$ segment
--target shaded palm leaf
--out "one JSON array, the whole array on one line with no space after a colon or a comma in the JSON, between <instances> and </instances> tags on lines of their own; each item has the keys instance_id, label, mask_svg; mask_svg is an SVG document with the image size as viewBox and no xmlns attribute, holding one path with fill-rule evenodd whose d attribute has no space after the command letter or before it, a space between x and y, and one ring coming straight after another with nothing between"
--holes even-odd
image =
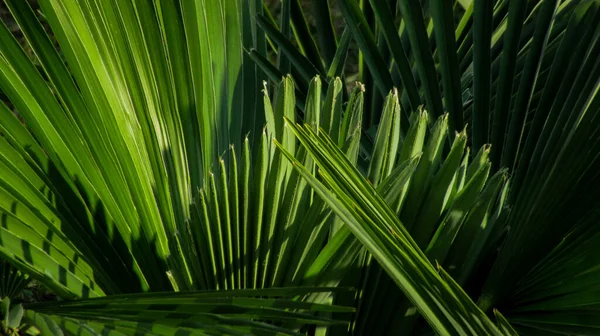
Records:
<instances>
[{"instance_id":1,"label":"shaded palm leaf","mask_svg":"<svg viewBox=\"0 0 600 336\"><path fill-rule=\"evenodd\" d=\"M23 273L14 267L6 261L0 261L0 296L3 298L8 297L13 299L19 295L29 285L31 281L29 275Z\"/></svg>"},{"instance_id":2,"label":"shaded palm leaf","mask_svg":"<svg viewBox=\"0 0 600 336\"><path fill-rule=\"evenodd\" d=\"M301 325L328 325L347 322L315 317L312 312L330 312L347 313L352 312L349 308L300 302L292 298L302 296L314 291L325 291L329 289L287 288L283 289L172 293L152 293L119 295L96 299L34 304L25 306L25 310L22 329L35 328L43 335L66 335L79 334L102 335L108 332L118 335L129 335L139 333L147 335L173 335L183 333L191 335L240 334L281 335L297 335Z\"/></svg>"}]
</instances>

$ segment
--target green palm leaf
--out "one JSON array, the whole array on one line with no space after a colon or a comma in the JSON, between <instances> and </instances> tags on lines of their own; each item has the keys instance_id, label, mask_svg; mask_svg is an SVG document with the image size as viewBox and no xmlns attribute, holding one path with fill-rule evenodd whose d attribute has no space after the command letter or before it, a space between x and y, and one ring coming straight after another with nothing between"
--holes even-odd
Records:
<instances>
[{"instance_id":1,"label":"green palm leaf","mask_svg":"<svg viewBox=\"0 0 600 336\"><path fill-rule=\"evenodd\" d=\"M373 188L347 160L326 135L317 135L311 128L294 125L290 122L289 126L314 158L319 165L322 177L329 188L317 180L306 168L278 143L284 154L293 162L295 167L315 190L332 208L350 228L357 238L362 242L420 311L436 331L441 334L465 333L478 334L501 334L496 328L463 292L456 292L444 282L389 207Z\"/></svg>"}]
</instances>

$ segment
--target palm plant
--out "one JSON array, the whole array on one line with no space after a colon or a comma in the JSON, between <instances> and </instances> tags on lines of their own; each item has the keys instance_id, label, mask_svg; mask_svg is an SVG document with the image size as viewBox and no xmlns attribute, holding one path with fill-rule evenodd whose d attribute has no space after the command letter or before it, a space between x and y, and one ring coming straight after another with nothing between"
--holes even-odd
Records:
<instances>
[{"instance_id":1,"label":"palm plant","mask_svg":"<svg viewBox=\"0 0 600 336\"><path fill-rule=\"evenodd\" d=\"M7 106L0 106L0 208L2 219L0 254L14 266L56 291L65 301L26 306L24 321L46 334L102 333L129 334L270 334L304 332L348 333L385 332L457 334L515 334L508 320L521 332L594 333L594 284L597 202L590 194L577 203L571 196L558 200L552 195L585 193L597 184L596 168L597 62L594 57L598 31L587 24L597 22L598 2L542 1L528 14L536 29L513 32L528 8L513 1L497 2L494 20L478 20L494 11L482 1L467 8L455 33L452 28L452 6L433 4L422 13L418 1L400 1L404 23L387 31L381 17L389 3L372 1L376 21L353 0L340 1L349 27L333 51L327 3L314 1L324 59L302 25L303 16L296 1L284 1L279 28L263 14L262 1L40 1L42 13L61 46L56 49L32 10L23 1L6 1L38 59L29 61L6 27L0 28L0 87L26 122L22 123ZM511 109L518 130L522 115L534 118L521 143L539 156L524 164L523 154L499 156L515 163L498 165L495 148L513 148L494 141L490 127L482 131L481 121L492 102L492 89L507 86L516 63L523 84ZM361 47L366 66L362 68L362 83L348 93L339 77L352 36ZM386 54L384 43L376 44L369 27L377 29L379 42L391 39L390 48L405 47L407 64L385 67L402 62ZM258 24L278 47L278 69L265 60L268 43ZM495 42L506 31L504 45L490 44L493 27L480 31L470 23L497 23ZM493 82L493 62L502 49L504 80ZM539 65L532 74L520 69L520 60ZM441 95L435 86L439 67L445 88ZM296 51L288 39L294 30L302 52ZM496 325L487 317L494 306L507 315L507 319L496 310ZM509 183L502 165L512 169L515 182ZM549 78L577 83L569 89ZM582 52L570 58L571 42ZM454 36L465 53L451 45ZM468 65L463 70L451 53ZM470 138L464 120L473 123ZM413 78L415 91L411 91L406 78ZM546 63L547 78L538 70ZM554 49L545 41L554 35ZM380 127L368 129L381 118Z\"/></svg>"},{"instance_id":2,"label":"palm plant","mask_svg":"<svg viewBox=\"0 0 600 336\"><path fill-rule=\"evenodd\" d=\"M2 256L67 299L102 297L97 299L40 304L27 307L24 320L45 333L97 331L107 328L118 333L143 332L161 334L200 330L210 333L252 332L277 333L289 330L259 322L266 321L289 328L297 328L299 323L330 324L332 318L309 315L306 311L328 312L337 318L349 309L325 304L333 287L350 281L358 259L365 257L361 246L270 143L273 136L281 140L285 151L302 157L302 164L314 170L314 162L297 143L281 117L295 119L294 83L288 78L279 83L273 106L266 86L264 99L244 98L242 116L228 112L239 99L233 86L217 94L208 77L221 68L202 63L207 57L219 59L211 44L222 47L223 40L207 34L209 45L198 51L192 37L205 30L207 16L177 19L188 9L157 1L152 8L140 8L128 3L83 3L41 2L42 10L61 45L60 54L52 45L32 11L22 1L7 2L39 60L39 65L27 60L7 29L3 30L2 89L26 121L23 125L6 106L2 106L3 210L4 216ZM434 209L448 205L435 193L424 194L431 176L441 188L478 197L490 171L485 149L467 178L467 160L463 158L465 134L447 159L441 157L448 119L442 118L425 146L427 111L413 115L413 136L399 144L399 108L397 94L392 94L384 113L397 126L382 130L369 175L399 212L405 199L426 199ZM322 126L337 139L353 163L357 164L365 87L358 85L343 114L341 80L332 82L321 104L321 80L311 80L311 92L307 98L306 123ZM409 247L421 267L426 267L433 282L427 285L411 280L420 298L426 290L437 288L466 310L447 317L438 315L443 303L432 316L443 329L448 318L464 318L467 311L475 311L491 330L497 331L461 291L447 286L414 244ZM245 138L239 120L256 118L256 106L264 106L265 129ZM228 79L255 73L253 64L227 62ZM498 177L485 197L494 202L504 179ZM409 192L407 184L414 174L424 190ZM178 56L187 55L191 67L181 70ZM166 28L165 22L183 24L178 34ZM133 24L153 13L158 21L137 25ZM304 303L284 299L312 293ZM154 44L155 33L165 41L166 50ZM458 185L447 178L456 172L462 172ZM182 291L167 293L131 294L140 291ZM238 290L222 292L186 292L190 290L224 290ZM219 146L234 143L224 155ZM339 293L336 298L352 298L354 294ZM236 16L224 20L235 28ZM425 147L426 160L419 160L419 152ZM195 93L192 100L180 91ZM442 169L438 174L437 163L445 162ZM296 290L289 286L312 286ZM174 84L167 87L164 76Z\"/></svg>"},{"instance_id":3,"label":"palm plant","mask_svg":"<svg viewBox=\"0 0 600 336\"><path fill-rule=\"evenodd\" d=\"M598 189L598 67L599 1L464 1L372 0L368 1L342 0L336 2L312 1L315 37L302 33L312 29L298 0L282 1L281 20L279 24L267 13L256 20L268 36L279 63L272 66L261 51L252 51L251 56L273 79L286 71L288 62L297 78L299 95L305 95L309 74L317 73L331 81L341 74L353 38L360 50L359 80L374 89L365 97L364 136L360 148L369 156L376 141L371 126L389 123L378 112L392 86L398 87L403 121L423 103L435 118L448 112L449 136L467 126L468 144L476 149L490 142L489 156L492 173L508 168L511 179L506 195L505 209L493 223L494 228L486 239L475 238L476 244L484 245L485 254L466 252L474 236L452 241L452 248L476 259L478 275L460 275L452 271L456 265L447 259L439 261L486 313L495 307L502 311L521 334L597 334L598 326L595 272L598 261L592 247L598 234L597 226L599 203L594 191ZM421 330L422 323L401 318L414 312L402 297L390 278L377 276L373 282L362 284L367 303L360 303L354 324L358 331L375 330ZM409 232L426 251L429 228L408 211L400 211L399 218ZM341 170L337 161L330 172L323 168L330 191L339 198L348 194L344 180L335 179L334 172ZM335 36L332 11L341 10L347 26L341 35ZM489 220L486 214L478 219L482 229L477 234L487 231ZM400 138L409 137L410 122L402 122ZM425 202L416 202L408 209L425 209ZM280 23L290 20L290 27ZM317 148L307 149L315 155Z\"/></svg>"},{"instance_id":4,"label":"palm plant","mask_svg":"<svg viewBox=\"0 0 600 336\"><path fill-rule=\"evenodd\" d=\"M225 26L233 39L252 32L251 21L242 29L242 16L222 17L217 13L239 13L227 4L155 2L151 8L123 2L41 2L41 8L61 46L57 51L33 12L23 1L7 2L37 58L30 62L5 26L2 30L1 88L25 121L24 125L9 108L2 104L2 240L0 254L14 265L50 287L65 300L110 296L96 299L30 305L23 316L26 323L35 325L42 334L97 332L107 328L117 333L171 334L182 331L216 333L281 333L304 323L330 324L331 318L312 316L305 311L344 313L349 309L319 303L327 301L325 284L338 285L348 264L361 252L360 245L352 242L352 249L330 243L337 221L269 142L276 135L293 154L295 139L283 127L283 116L294 119L294 86L289 78L280 84L273 108L265 87L264 100L254 98L252 82L256 82L254 65L242 62L241 41L221 40L222 31L210 31ZM341 121L341 82L336 82L325 100L322 113L315 109L311 118L327 121L329 131L351 135L361 122L363 90L358 90L345 122ZM311 292L310 303L288 301ZM310 103L319 105L318 79ZM265 105L264 119L257 117L255 111ZM228 292L186 292L192 290L224 290ZM285 285L284 289L257 290ZM266 325L264 320L288 328ZM288 287L301 285L313 287L298 289ZM242 137L248 130L254 139ZM230 55L224 64L219 56ZM262 119L268 126L261 132ZM348 240L348 233L336 236Z\"/></svg>"}]
</instances>

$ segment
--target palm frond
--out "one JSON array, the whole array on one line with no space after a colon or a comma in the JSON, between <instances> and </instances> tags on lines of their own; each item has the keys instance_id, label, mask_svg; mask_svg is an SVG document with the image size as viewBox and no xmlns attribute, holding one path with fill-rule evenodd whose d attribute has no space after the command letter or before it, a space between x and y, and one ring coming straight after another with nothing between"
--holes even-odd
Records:
<instances>
[{"instance_id":1,"label":"palm frond","mask_svg":"<svg viewBox=\"0 0 600 336\"><path fill-rule=\"evenodd\" d=\"M293 162L295 167L315 190L332 208L349 227L357 238L361 241L409 298L418 308L434 329L440 334L467 333L500 335L499 331L468 297L465 293L449 286L438 274L389 206L371 185L351 164L325 133L319 135L309 126L304 127L293 125L289 122L289 126L318 163L321 175L328 188L316 178L280 144L283 153ZM452 278L446 277L447 281L453 282Z\"/></svg>"}]
</instances>

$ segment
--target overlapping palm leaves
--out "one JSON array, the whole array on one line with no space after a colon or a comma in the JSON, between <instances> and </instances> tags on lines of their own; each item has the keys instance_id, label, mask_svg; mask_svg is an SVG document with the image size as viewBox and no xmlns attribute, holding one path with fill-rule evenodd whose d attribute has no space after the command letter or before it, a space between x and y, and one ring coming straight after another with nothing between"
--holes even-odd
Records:
<instances>
[{"instance_id":1,"label":"overlapping palm leaves","mask_svg":"<svg viewBox=\"0 0 600 336\"><path fill-rule=\"evenodd\" d=\"M330 216L290 172L271 146L273 111L269 106L270 125L262 132L265 118L254 64L243 62L243 37L258 47L260 39L249 18L256 9L252 2L206 1L186 2L157 1L152 3L88 1L81 2L41 1L41 8L61 47L57 51L32 10L23 1L8 1L9 6L40 63L31 62L4 24L1 28L0 86L24 120L23 124L7 106L1 105L0 169L2 225L0 253L7 260L66 299L89 298L120 294L114 301L83 301L76 304L57 303L36 307L26 315L40 327L58 333L99 333L108 329L127 334L138 332L169 334L192 330L196 333L287 333L305 323L330 324L332 319L312 317L311 312L340 310L280 300L287 296L299 299L311 293L324 291L313 286L290 292L274 290L239 292L147 294L138 297L125 294L141 292L260 288L292 284L281 276L296 276L294 267L310 265L324 240L308 241ZM282 88L274 106L279 125L283 115L293 116L294 99ZM300 221L286 205L294 198L305 209L310 207L316 217L299 231ZM312 251L313 257L283 264L278 245L286 245L296 253ZM296 244L287 235L291 226L306 236L306 241ZM255 160L251 160L250 141L259 144ZM284 234L287 241L275 243L273 234ZM236 302L219 308L218 300ZM272 322L286 327L272 327L259 321ZM284 188L290 178L297 188ZM243 297L257 297L257 301L244 301ZM256 141L243 138L248 132ZM189 309L185 316L175 312ZM279 300L259 301L268 297Z\"/></svg>"},{"instance_id":2,"label":"overlapping palm leaves","mask_svg":"<svg viewBox=\"0 0 600 336\"><path fill-rule=\"evenodd\" d=\"M400 200L392 196L385 199L362 177L358 171L329 138L325 135L319 136L308 124L304 129L298 126L291 125L295 133L317 162L322 172L323 180L333 189L333 194L282 146L280 147L301 173L349 227L357 238L364 244L398 285L423 314L434 329L440 334L501 334L489 320L453 281L451 277L442 272L446 281L442 280L419 247L418 243L413 239L388 204L402 203L405 193L399 192ZM462 195L473 190L460 187L458 165L463 154L465 138L464 134L457 137L453 150L433 179L434 183L429 196L425 198L426 209L420 216L433 216L454 201L451 196L447 205L435 196L444 195L444 191L437 188L447 187L448 195L454 189ZM392 175L382 183L388 187L397 183L397 176L402 176L403 188L407 188L406 182L415 171L415 158L398 167L401 171L399 175ZM469 227L455 227L455 232L443 232L444 225L450 225L446 220L439 229L444 236L431 244L432 249L439 248L443 239L451 241L459 230L461 234L471 231ZM469 180L467 185L471 186L479 184L475 195L480 192L489 170L489 162L487 167L481 166L480 181ZM390 105L384 112L384 119L396 111L395 119L399 117L397 95L389 97ZM493 182L487 187L493 190L490 194L482 193L481 197L497 196L498 184ZM390 150L387 165L393 165L398 153L394 150ZM440 182L448 175L453 176L451 183ZM389 136L384 128L380 128L380 134L386 134L379 139ZM397 147L397 140L394 145L388 140L386 145ZM424 169L421 165L416 171L415 176ZM383 171L388 173L392 170L384 166ZM445 254L443 250L438 256L443 258ZM440 132L437 137L445 137L444 133ZM417 265L414 270L406 265ZM418 223L426 225L427 221L423 220ZM412 143L408 143L405 147L413 147ZM466 172L466 163L461 169ZM423 157L421 162L426 162L427 158ZM352 235L347 239L356 239ZM434 136L432 142L437 142ZM370 167L377 167L376 163Z\"/></svg>"},{"instance_id":3,"label":"overlapping palm leaves","mask_svg":"<svg viewBox=\"0 0 600 336\"><path fill-rule=\"evenodd\" d=\"M457 135L448 154L443 156L444 146L448 133L448 115L441 116L428 130L428 113L422 110L412 115L409 130L405 138L400 139L400 107L396 91L386 97L381 123L376 135L372 158L367 169L367 180L355 169L361 134L359 124L349 139L346 133L340 134L337 140L328 138L326 129L321 129L318 136L315 124L310 122L304 128L288 124L317 163L328 191L283 145L279 146L294 165L338 215L352 230L345 226L336 231L331 241L346 247L346 255L355 250L357 237L376 258L396 283L389 283L383 270L368 257L356 259L353 266L366 266L362 281L354 281L352 285L363 289L362 296L355 298L358 309L357 325L351 329L357 333L367 332L362 322L367 319L387 315L398 323L415 321L413 314L405 314L414 303L439 334L463 333L482 334L496 334L500 333L458 286L446 283L452 279L447 275L442 280L428 261L446 263L453 274L465 281L475 275L474 268L481 261L476 257L485 254L502 230L496 230L495 224L503 208L504 196L507 187L505 170L488 179L491 165L488 158L489 146L483 146L473 161L469 162L465 131ZM362 103L364 98L361 85L352 94L343 118L343 125L351 123L356 102ZM311 84L306 105L307 113L313 113L315 107L309 103L318 90ZM371 325L368 332L384 332L388 327ZM392 302L381 306L381 291ZM396 284L400 287L411 301L398 295ZM408 270L409 265L417 265L415 274ZM393 330L407 330L405 326L395 326ZM336 147L343 142L346 153ZM412 238L406 228L413 229Z\"/></svg>"},{"instance_id":4,"label":"overlapping palm leaves","mask_svg":"<svg viewBox=\"0 0 600 336\"><path fill-rule=\"evenodd\" d=\"M466 11L442 2L423 7L416 1L399 1L403 19L397 30L387 1L371 1L374 17L351 0L339 2L349 27L342 35L336 51L327 3L315 1L319 49L309 36L297 2L284 1L279 33L268 17L261 17L261 1L41 1L41 8L62 48L57 52L29 7L22 1L7 1L40 63L30 62L6 28L1 28L0 86L26 121L26 126L2 105L1 182L3 222L0 254L68 299L145 291L256 288L280 286L356 286L362 293L335 293L333 302L358 308L353 324L330 328L331 333L428 330L416 316L413 303L439 333L514 333L498 312L498 330L482 313L496 306L523 331L595 332L595 257L591 252L597 238L598 203L589 191L597 186L597 1L540 1L535 7L520 1L460 2ZM198 329L208 333L253 332L286 332L302 323L331 323L293 308L339 314L344 308L277 303L276 311L254 310L250 300L240 316L238 303L219 312L200 309L201 294L170 293L172 306L148 306L166 299L164 294L146 294L123 306L119 298L34 307L49 329L56 323L68 333L107 328L127 335L132 329L161 335ZM288 77L280 83L272 105L267 91L260 97L262 75L249 60L253 58L277 84L282 73L266 61L266 42L253 18L279 47L278 62L282 72L295 74L296 87ZM365 63L361 75L369 90L360 84L348 95L339 79L352 35L360 45ZM330 295L312 287L294 293L318 304L328 302ZM239 296L285 296L279 291L216 293L220 301ZM478 309L444 271L438 276L427 260L438 262L474 298L479 296ZM303 178L270 142L274 136L297 166L304 165ZM373 140L359 130L378 122L382 120ZM511 168L514 182L509 190L502 165ZM285 41L294 31L303 54ZM169 315L167 311L187 309L198 315ZM313 157L322 172L322 182L308 175L317 171ZM370 187L351 166L360 168L374 187ZM293 126L297 117L315 131ZM288 329L275 329L259 321L273 322ZM398 267L404 252L412 262ZM425 282L405 277L415 271ZM108 314L116 308L128 318ZM453 30L456 13L463 17ZM361 242L376 258L364 253ZM388 95L394 84L401 90ZM424 102L429 113L417 108ZM291 131L300 136L300 147Z\"/></svg>"},{"instance_id":5,"label":"overlapping palm leaves","mask_svg":"<svg viewBox=\"0 0 600 336\"><path fill-rule=\"evenodd\" d=\"M476 240L483 250L480 254L468 254L479 270L471 279L448 269L485 312L498 307L522 334L579 333L594 334L598 333L596 266L599 262L593 248L598 232L596 225L600 204L595 196L598 185L598 107L599 1L432 1L404 0L336 1L348 27L338 37L332 29L334 2L313 1L316 37L309 39L299 32L310 28L295 0L289 0L293 34L277 30L276 24L266 16L257 20L272 42L279 57L287 56L299 73L298 82L307 81L302 74L316 68L320 73L340 75L351 35L360 49L359 79L372 89L365 97L365 106L384 106L387 93L394 86L398 87L404 120L423 103L434 117L449 113L448 123L451 131L460 131L467 124L468 144L477 149L487 142L493 145L481 155L491 159L491 174L508 167L511 178L510 188L503 193L508 209L495 220L488 214L479 214L476 220L484 227L495 222L487 240ZM398 317L411 310L403 305L399 316L395 302L373 311L374 304L359 310L355 326L359 330L409 330L392 328L407 326ZM379 294L365 296L379 302L398 289L382 284L379 276L376 281L366 286ZM455 256L466 253L464 245L482 230L474 230L467 240L455 240L445 264L450 267ZM385 125L386 121L372 108L365 111L365 130L374 124ZM413 226L404 210L399 217L414 237L423 229ZM411 123L403 122L401 137L408 136ZM372 145L365 138L361 145L367 154ZM262 67L261 57L255 53L254 57ZM267 72L277 74L277 69L269 68Z\"/></svg>"},{"instance_id":6,"label":"overlapping palm leaves","mask_svg":"<svg viewBox=\"0 0 600 336\"><path fill-rule=\"evenodd\" d=\"M7 2L40 63L30 62L5 26L1 31L0 83L3 91L27 123L23 124L8 107L2 105L1 171L3 223L0 253L8 260L67 299L125 295L71 303L54 303L30 307L25 317L45 333L99 332L109 329L116 333L174 334L178 332L286 332L302 323L331 324L331 318L312 317L301 310L341 313L348 309L317 304L326 301L331 289L303 288L292 293L298 298L313 292L309 299L315 305L276 300L270 310L262 297L288 295L276 289L265 291L127 295L139 291L258 288L298 285L339 285L361 255L362 247L269 141L278 137L287 152L300 156L305 167L315 167L282 119L295 119L294 85L289 77L281 82L272 105L265 86L264 99L256 99L256 71L252 63L243 63L241 34L257 48L261 39L247 16L258 9L247 2L154 2L148 7L135 2L83 2L41 1L41 8L62 48L56 50L32 11L23 1ZM305 121L324 127L357 163L365 88L358 86L346 111L342 112L343 85L339 79L332 82L321 104L320 79L314 79L305 106ZM423 146L427 113L419 113L415 141L404 141L402 160L395 160L399 149L398 126L392 130L393 140L382 136L382 150L369 173L389 177L381 190L399 210L413 172L425 171L433 177L437 167L418 168L414 156ZM430 155L439 163L446 120L441 118ZM396 96L391 96L386 115L399 122ZM464 143L455 150L450 170L463 153ZM215 309L222 300L236 304ZM286 330L259 321L282 323ZM418 196L437 204L436 197ZM256 117L264 105L264 119ZM254 301L242 297L259 297Z\"/></svg>"},{"instance_id":7,"label":"overlapping palm leaves","mask_svg":"<svg viewBox=\"0 0 600 336\"><path fill-rule=\"evenodd\" d=\"M98 335L110 331L111 335L129 335L142 333L146 335L178 335L184 333L190 335L299 335L294 329L307 324L331 326L332 322L330 318L314 316L314 312L350 312L351 308L331 306L298 301L295 297L306 294L306 288L283 288L285 289L182 292L175 293L171 292L119 295L109 296L102 298L55 303L42 303L29 306L24 315L24 323L35 326L44 335L77 335L81 334ZM323 292L333 290L324 288Z\"/></svg>"}]
</instances>

